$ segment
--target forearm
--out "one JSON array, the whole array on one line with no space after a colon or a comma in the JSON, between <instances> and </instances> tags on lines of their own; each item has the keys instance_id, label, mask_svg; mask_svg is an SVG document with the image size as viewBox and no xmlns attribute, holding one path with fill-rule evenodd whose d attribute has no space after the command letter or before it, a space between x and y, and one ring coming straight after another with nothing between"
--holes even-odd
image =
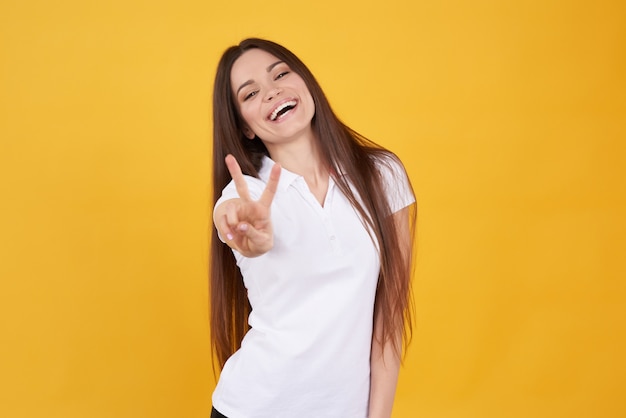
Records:
<instances>
[{"instance_id":1,"label":"forearm","mask_svg":"<svg viewBox=\"0 0 626 418\"><path fill-rule=\"evenodd\" d=\"M370 387L369 418L387 418L391 417L401 362L401 354L403 338L401 326L384 344L382 328L383 322L382 312L378 312L374 324L370 363L371 377ZM400 246L406 264L409 271L411 251L411 240L409 216L409 208L407 207L393 214L398 235Z\"/></svg>"},{"instance_id":2,"label":"forearm","mask_svg":"<svg viewBox=\"0 0 626 418\"><path fill-rule=\"evenodd\" d=\"M370 365L371 375L370 388L369 411L369 418L387 418L391 417L401 362L400 355L396 351L392 342L388 341L383 347L378 339L373 339Z\"/></svg>"}]
</instances>

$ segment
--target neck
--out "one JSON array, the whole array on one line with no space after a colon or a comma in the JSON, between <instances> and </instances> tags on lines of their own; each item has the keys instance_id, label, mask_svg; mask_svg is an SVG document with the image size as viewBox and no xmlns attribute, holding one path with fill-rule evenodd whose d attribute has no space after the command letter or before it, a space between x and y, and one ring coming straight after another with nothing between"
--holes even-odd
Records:
<instances>
[{"instance_id":1,"label":"neck","mask_svg":"<svg viewBox=\"0 0 626 418\"><path fill-rule=\"evenodd\" d=\"M322 159L313 139L309 138L302 140L278 145L266 144L271 157L275 162L280 163L282 167L291 172L303 176L310 185L321 183L327 183L329 171L327 165Z\"/></svg>"},{"instance_id":2,"label":"neck","mask_svg":"<svg viewBox=\"0 0 626 418\"><path fill-rule=\"evenodd\" d=\"M287 170L302 176L307 184L309 190L315 197L320 205L324 205L329 183L329 172L328 167L321 157L314 138L311 136L302 140L272 146L271 144L267 147L271 157L275 161L281 164Z\"/></svg>"}]
</instances>

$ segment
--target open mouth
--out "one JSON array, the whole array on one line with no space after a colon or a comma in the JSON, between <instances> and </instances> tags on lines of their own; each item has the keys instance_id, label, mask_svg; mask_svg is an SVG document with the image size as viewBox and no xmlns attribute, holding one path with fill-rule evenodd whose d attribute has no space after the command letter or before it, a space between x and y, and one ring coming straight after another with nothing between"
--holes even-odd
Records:
<instances>
[{"instance_id":1,"label":"open mouth","mask_svg":"<svg viewBox=\"0 0 626 418\"><path fill-rule=\"evenodd\" d=\"M295 100L291 100L284 102L275 108L269 116L269 121L275 121L280 119L296 107L297 103Z\"/></svg>"}]
</instances>

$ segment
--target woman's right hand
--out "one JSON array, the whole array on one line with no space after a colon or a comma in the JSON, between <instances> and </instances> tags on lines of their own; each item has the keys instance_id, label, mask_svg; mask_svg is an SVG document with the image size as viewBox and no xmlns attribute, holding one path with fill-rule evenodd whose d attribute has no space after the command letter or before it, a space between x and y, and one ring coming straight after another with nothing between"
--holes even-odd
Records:
<instances>
[{"instance_id":1,"label":"woman's right hand","mask_svg":"<svg viewBox=\"0 0 626 418\"><path fill-rule=\"evenodd\" d=\"M225 162L230 174L234 181L239 198L227 200L218 206L214 217L216 226L228 245L246 257L255 257L264 254L273 247L273 234L270 213L270 207L276 192L281 168L278 163L273 166L266 186L259 200L255 201L251 199L246 182L240 167L234 156L229 154L225 157Z\"/></svg>"}]
</instances>

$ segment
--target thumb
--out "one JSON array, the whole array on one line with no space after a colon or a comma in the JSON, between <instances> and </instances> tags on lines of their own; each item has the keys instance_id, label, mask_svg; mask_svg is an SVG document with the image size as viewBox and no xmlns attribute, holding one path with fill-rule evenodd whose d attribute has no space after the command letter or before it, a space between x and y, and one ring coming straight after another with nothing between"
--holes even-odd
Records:
<instances>
[{"instance_id":1,"label":"thumb","mask_svg":"<svg viewBox=\"0 0 626 418\"><path fill-rule=\"evenodd\" d=\"M257 251L261 254L267 252L272 248L273 244L273 239L272 235L266 232L262 232L255 228L251 225L247 223L241 223L238 227L238 231L247 238L250 246L250 244L255 247Z\"/></svg>"}]
</instances>

